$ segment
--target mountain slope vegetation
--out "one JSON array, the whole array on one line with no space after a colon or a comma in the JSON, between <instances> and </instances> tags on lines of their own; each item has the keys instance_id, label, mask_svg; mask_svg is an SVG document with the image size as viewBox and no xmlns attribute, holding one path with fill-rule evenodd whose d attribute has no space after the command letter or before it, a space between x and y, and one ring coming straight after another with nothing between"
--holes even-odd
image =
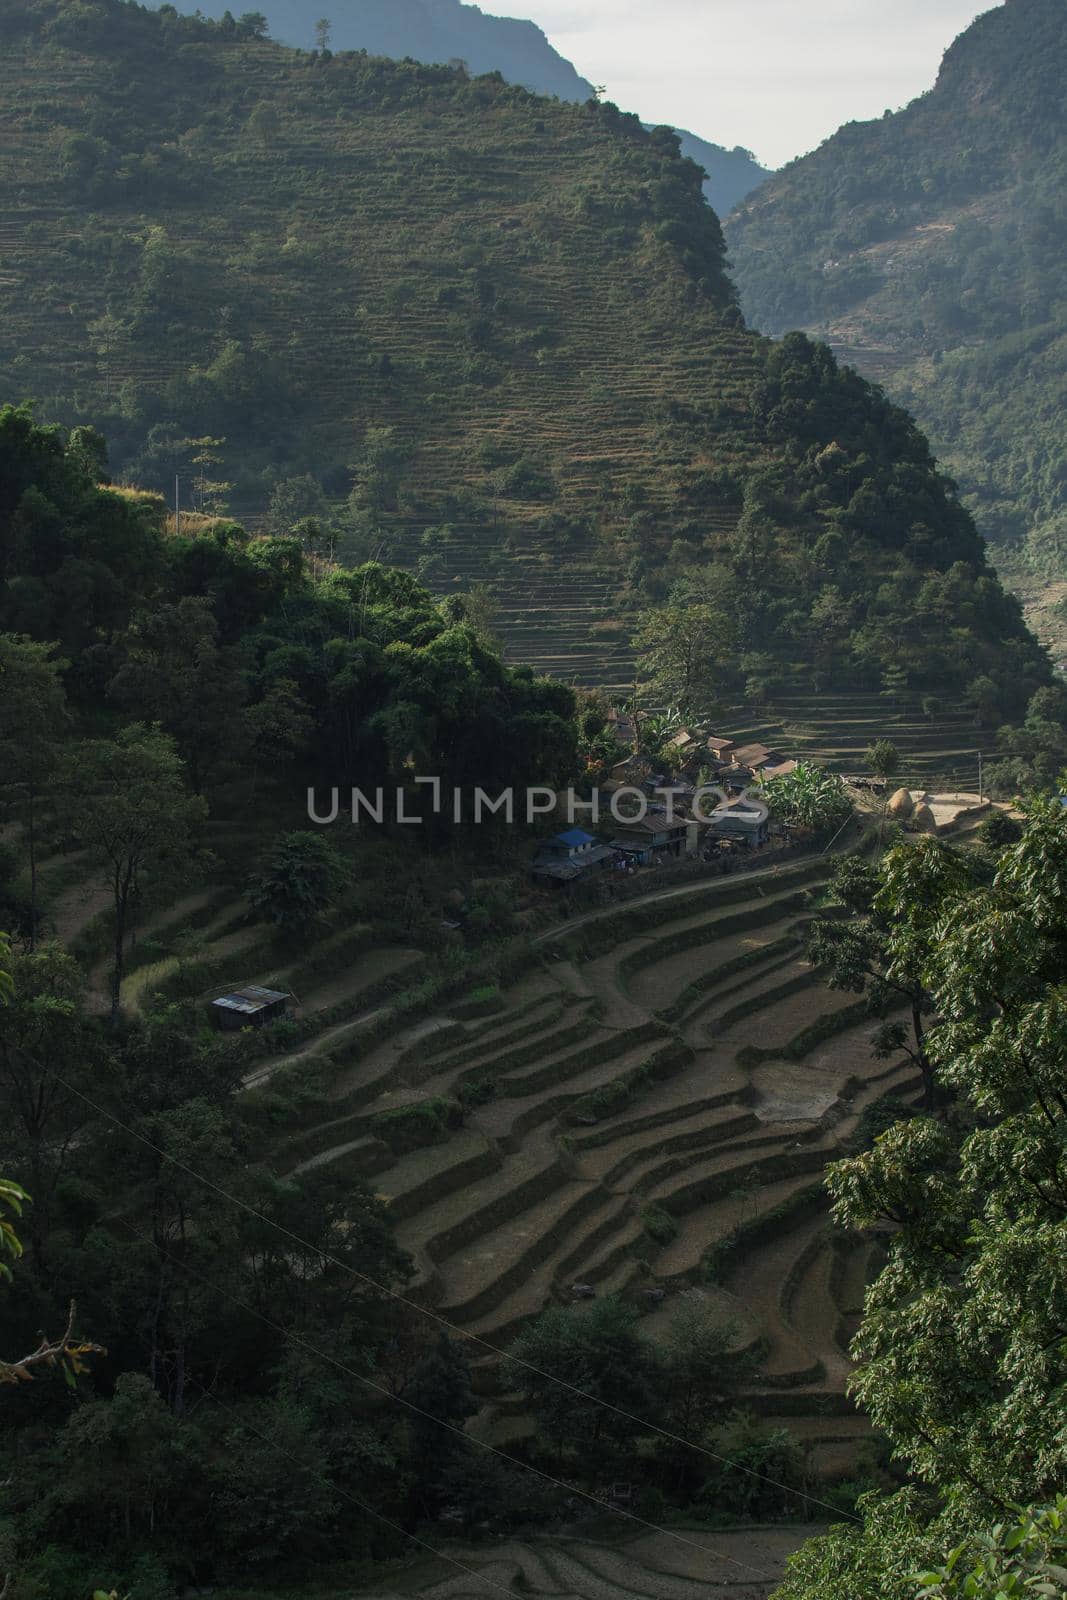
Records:
<instances>
[{"instance_id":1,"label":"mountain slope vegetation","mask_svg":"<svg viewBox=\"0 0 1067 1600\"><path fill-rule=\"evenodd\" d=\"M336 50L364 50L371 54L432 64L462 63L474 76L498 72L507 81L539 94L583 102L595 95L594 87L553 47L542 30L530 20L492 15L462 0L362 0L360 4L321 20L322 7L311 0L268 0L262 13L273 37L292 46L310 50L313 44ZM742 147L729 150L679 129L683 153L704 167L708 175L704 191L709 202L722 216L769 175ZM228 12L223 0L209 0L200 10L209 17L220 21Z\"/></svg>"},{"instance_id":2,"label":"mountain slope vegetation","mask_svg":"<svg viewBox=\"0 0 1067 1600\"><path fill-rule=\"evenodd\" d=\"M727 227L730 250L747 316L771 335L800 326L829 341L915 413L962 489L1002 561L1050 579L1067 577L1067 469L1062 424L1067 346L1067 129L1062 88L1067 71L1067 9L1062 0L1012 0L980 17L947 51L935 88L897 114L843 128L819 149L785 168L738 209Z\"/></svg>"},{"instance_id":3,"label":"mountain slope vegetation","mask_svg":"<svg viewBox=\"0 0 1067 1600\"><path fill-rule=\"evenodd\" d=\"M112 470L133 481L206 515L230 508L260 531L297 535L316 559L389 557L448 591L495 579L513 654L569 677L602 664L630 629L629 611L672 600L671 638L698 612L709 632L715 695L738 691L767 664L808 684L851 672L860 686L906 691L934 684L1000 717L1017 715L1050 670L984 560L983 548L910 419L803 337L777 348L745 330L725 268L722 233L671 130L648 130L610 105L541 100L494 77L351 54L317 58L267 42L245 23L213 23L105 0L17 0L3 15L0 116L8 149L0 227L0 388L14 398L36 395L45 420L99 424L112 444ZM35 631L20 602L7 625ZM544 617L522 608L540 593ZM553 633L569 615L577 635Z\"/></svg>"}]
</instances>

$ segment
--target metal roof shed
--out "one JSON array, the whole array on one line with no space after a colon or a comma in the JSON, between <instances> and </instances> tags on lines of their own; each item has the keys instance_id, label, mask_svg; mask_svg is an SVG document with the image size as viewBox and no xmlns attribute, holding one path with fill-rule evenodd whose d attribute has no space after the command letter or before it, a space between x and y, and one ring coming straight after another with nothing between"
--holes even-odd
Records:
<instances>
[{"instance_id":1,"label":"metal roof shed","mask_svg":"<svg viewBox=\"0 0 1067 1600\"><path fill-rule=\"evenodd\" d=\"M219 1028L225 1031L235 1031L245 1027L259 1027L268 1022L284 1016L290 996L287 992L273 990L257 986L249 986L215 999L211 1005L212 1014Z\"/></svg>"}]
</instances>

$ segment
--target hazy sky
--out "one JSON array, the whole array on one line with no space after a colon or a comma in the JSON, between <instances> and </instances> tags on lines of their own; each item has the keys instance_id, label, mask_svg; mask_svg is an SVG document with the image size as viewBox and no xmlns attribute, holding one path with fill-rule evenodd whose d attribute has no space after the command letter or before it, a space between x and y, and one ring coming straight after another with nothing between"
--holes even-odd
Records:
<instances>
[{"instance_id":1,"label":"hazy sky","mask_svg":"<svg viewBox=\"0 0 1067 1600\"><path fill-rule=\"evenodd\" d=\"M624 109L638 112L644 121L672 123L725 146L745 145L767 165L778 166L816 146L847 120L865 120L902 105L933 84L944 48L980 13L994 8L994 0L753 0L479 0L486 12L531 18L546 31L556 48Z\"/></svg>"}]
</instances>

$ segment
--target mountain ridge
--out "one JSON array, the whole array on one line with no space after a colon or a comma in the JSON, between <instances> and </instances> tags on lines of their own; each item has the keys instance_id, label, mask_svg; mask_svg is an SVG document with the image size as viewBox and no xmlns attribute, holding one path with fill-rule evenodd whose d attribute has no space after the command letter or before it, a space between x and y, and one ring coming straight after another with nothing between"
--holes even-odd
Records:
<instances>
[{"instance_id":1,"label":"mountain ridge","mask_svg":"<svg viewBox=\"0 0 1067 1600\"><path fill-rule=\"evenodd\" d=\"M560 677L630 688L636 618L663 603L678 645L695 618L720 699L783 677L809 685L843 672L897 695L932 683L1012 715L1049 673L912 421L805 339L774 346L745 329L726 270L723 233L675 136L605 104L553 101L461 69L287 50L246 28L101 0L15 0L1 18L0 120L10 157L0 189L0 389L14 400L36 394L44 420L99 426L114 446L113 471L170 497L177 481L183 511L237 517L352 564L379 555L426 577L443 596L490 584L512 657ZM30 631L40 594L22 585L11 621Z\"/></svg>"},{"instance_id":2,"label":"mountain ridge","mask_svg":"<svg viewBox=\"0 0 1067 1600\"><path fill-rule=\"evenodd\" d=\"M1008 571L1053 583L1067 578L1067 463L1061 434L1067 360L1067 204L1067 126L1061 85L1067 75L1067 9L1062 0L1014 0L980 16L947 50L934 87L903 110L874 122L848 124L815 152L785 167L736 209L725 230L747 317L773 336L797 325L829 342L917 414ZM1067 650L1067 618L1060 635Z\"/></svg>"},{"instance_id":3,"label":"mountain ridge","mask_svg":"<svg viewBox=\"0 0 1067 1600\"><path fill-rule=\"evenodd\" d=\"M554 48L541 27L527 19L497 16L464 0L364 0L356 7L343 1L330 7L328 39L334 51L365 49L370 54L440 65L462 60L473 76L499 71L506 81L537 93L580 102L595 96L594 86ZM684 154L702 165L708 174L704 193L715 210L723 216L769 174L746 149L724 147L678 128ZM277 41L308 50L317 43L321 0L264 0L264 14ZM202 14L219 21L227 14L225 0L203 0Z\"/></svg>"}]
</instances>

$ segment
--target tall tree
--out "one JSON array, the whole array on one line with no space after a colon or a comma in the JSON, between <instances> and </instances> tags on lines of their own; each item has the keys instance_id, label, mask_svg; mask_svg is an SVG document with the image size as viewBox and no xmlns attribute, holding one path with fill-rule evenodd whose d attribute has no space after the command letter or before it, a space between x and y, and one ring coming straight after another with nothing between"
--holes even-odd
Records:
<instances>
[{"instance_id":1,"label":"tall tree","mask_svg":"<svg viewBox=\"0 0 1067 1600\"><path fill-rule=\"evenodd\" d=\"M932 1000L927 1049L939 1086L953 1098L942 1118L914 1117L883 1132L871 1150L829 1169L837 1221L847 1228L878 1228L888 1240L889 1262L869 1291L854 1346L854 1392L901 1462L946 1510L937 1526L927 1530L921 1498L866 1501L863 1529L838 1530L800 1554L782 1600L816 1600L829 1593L851 1599L911 1600L921 1583L906 1577L961 1540L974 1549L978 1528L1001 1521L1006 1508L1047 1503L1067 1480L1063 1396L1067 1389L1067 951L1067 818L1058 803L1034 801L1021 840L1001 851L991 885L960 873L958 860L935 839L924 838L891 851L876 904L894 923L888 946L890 960L921 958L917 972ZM984 1589L977 1582L960 1594L1041 1593L1040 1582ZM934 1572L933 1592L954 1593Z\"/></svg>"},{"instance_id":2,"label":"tall tree","mask_svg":"<svg viewBox=\"0 0 1067 1600\"><path fill-rule=\"evenodd\" d=\"M22 822L26 842L30 888L28 941L32 951L38 936L38 845L42 811L47 804L60 759L61 740L69 721L61 678L66 663L55 658L53 646L3 633L0 637L0 774L0 795L7 813Z\"/></svg>"},{"instance_id":3,"label":"tall tree","mask_svg":"<svg viewBox=\"0 0 1067 1600\"><path fill-rule=\"evenodd\" d=\"M583 1306L550 1308L526 1326L509 1349L508 1382L527 1396L541 1432L560 1454L575 1450L588 1461L599 1459L606 1465L614 1464L621 1453L631 1451L642 1430L641 1417L651 1417L662 1394L663 1371L658 1351L637 1331L637 1309L611 1297Z\"/></svg>"},{"instance_id":4,"label":"tall tree","mask_svg":"<svg viewBox=\"0 0 1067 1600\"><path fill-rule=\"evenodd\" d=\"M198 795L222 764L241 758L243 725L240 714L245 698L244 679L232 654L218 643L218 629L208 600L188 596L133 619L126 640L126 659L108 685L108 694L148 722L156 722L174 737L179 753L187 764L192 786Z\"/></svg>"},{"instance_id":5,"label":"tall tree","mask_svg":"<svg viewBox=\"0 0 1067 1600\"><path fill-rule=\"evenodd\" d=\"M866 761L872 772L883 784L880 829L880 839L884 833L890 782L900 769L901 760L898 748L892 741L883 738L872 744L866 752Z\"/></svg>"},{"instance_id":6,"label":"tall tree","mask_svg":"<svg viewBox=\"0 0 1067 1600\"><path fill-rule=\"evenodd\" d=\"M77 962L55 943L45 943L35 952L11 957L11 972L15 981L12 999L0 1014L0 1156L8 1168L26 1181L36 1201L30 1220L29 1240L36 1265L41 1266L55 1195L85 1117L84 1105L66 1086L94 1069L100 1053L80 1008L85 978Z\"/></svg>"},{"instance_id":7,"label":"tall tree","mask_svg":"<svg viewBox=\"0 0 1067 1600\"><path fill-rule=\"evenodd\" d=\"M707 712L714 702L717 685L716 656L719 645L714 617L701 602L671 604L643 614L634 639L644 691L677 708L685 717Z\"/></svg>"},{"instance_id":8,"label":"tall tree","mask_svg":"<svg viewBox=\"0 0 1067 1600\"><path fill-rule=\"evenodd\" d=\"M186 866L195 831L208 812L203 800L189 794L184 783L184 768L171 738L160 730L136 724L124 729L115 740L92 740L72 749L65 762L63 802L71 837L90 851L107 872L112 892L114 918L111 987L111 1022L118 1023L131 911L149 873L181 875Z\"/></svg>"},{"instance_id":9,"label":"tall tree","mask_svg":"<svg viewBox=\"0 0 1067 1600\"><path fill-rule=\"evenodd\" d=\"M850 914L847 920L825 915L814 919L808 941L808 960L825 971L826 979L832 988L866 995L871 1013L884 1019L874 1038L874 1053L885 1060L903 1050L921 1073L926 1107L932 1110L935 1100L935 1074L926 1036L933 1003L924 978L946 880L961 885L973 880L978 863L944 850L933 856L892 853L879 869L856 857L843 859L831 877L830 890ZM906 926L897 919L896 908L907 903L910 912ZM905 1011L907 1025L892 1014Z\"/></svg>"},{"instance_id":10,"label":"tall tree","mask_svg":"<svg viewBox=\"0 0 1067 1600\"><path fill-rule=\"evenodd\" d=\"M294 933L306 930L316 917L330 905L348 880L345 863L330 840L321 832L298 831L276 835L262 868L249 883L247 895L254 908L283 932Z\"/></svg>"}]
</instances>

